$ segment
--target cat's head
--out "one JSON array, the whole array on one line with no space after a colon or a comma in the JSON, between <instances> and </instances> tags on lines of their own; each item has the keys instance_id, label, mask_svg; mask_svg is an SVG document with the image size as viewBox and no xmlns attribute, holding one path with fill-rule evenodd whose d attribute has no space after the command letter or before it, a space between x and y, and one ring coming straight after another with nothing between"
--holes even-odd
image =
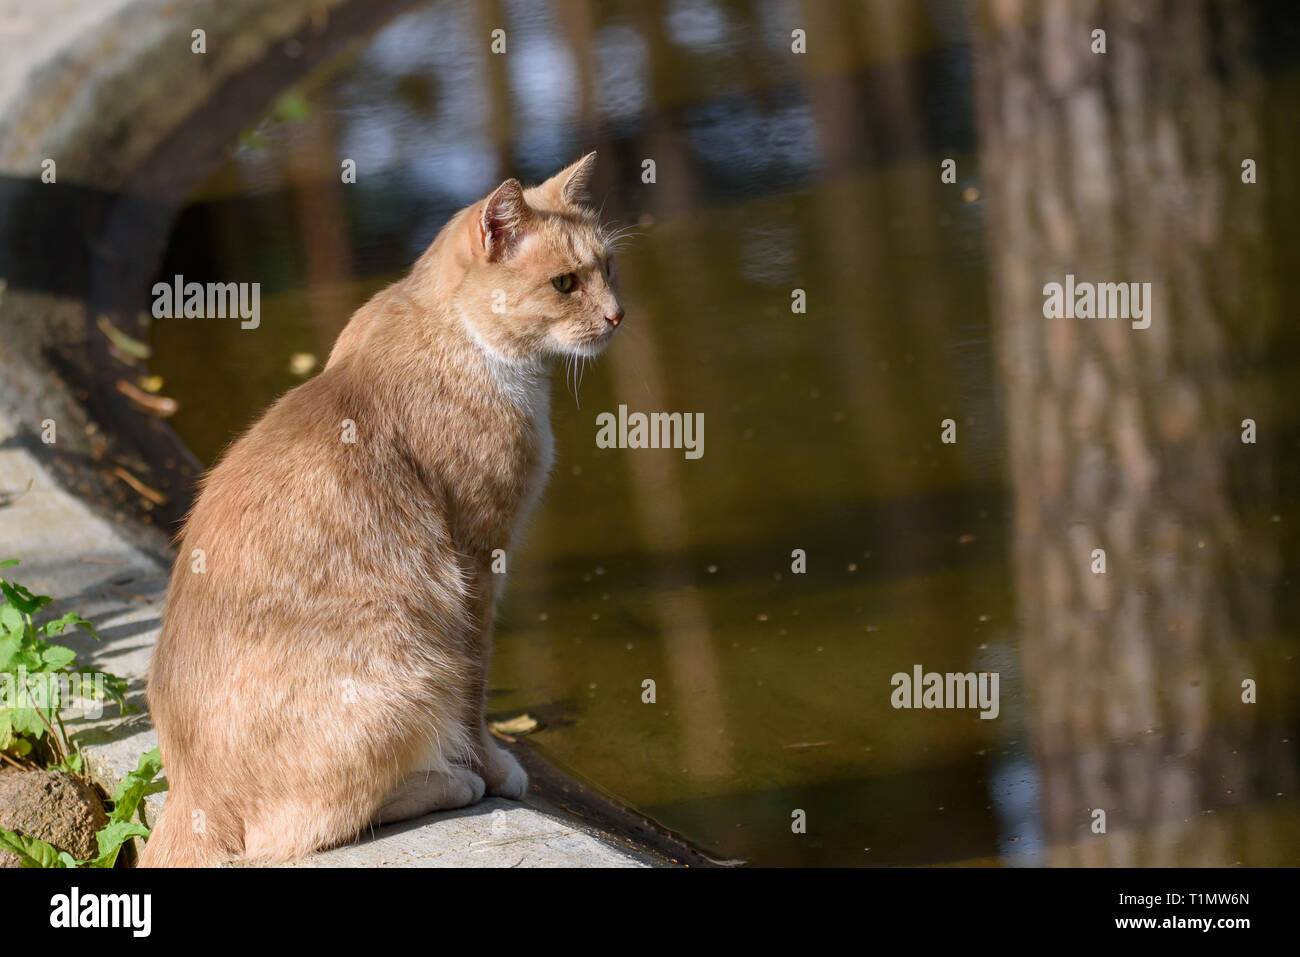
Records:
<instances>
[{"instance_id":1,"label":"cat's head","mask_svg":"<svg viewBox=\"0 0 1300 957\"><path fill-rule=\"evenodd\" d=\"M463 279L454 295L460 312L477 340L493 352L510 360L532 360L558 356L593 356L603 351L625 316L618 294L611 247L594 211L585 204L585 189L595 163L594 151L538 186L526 189L515 179L509 179L468 210L464 227L468 233L469 255Z\"/></svg>"}]
</instances>

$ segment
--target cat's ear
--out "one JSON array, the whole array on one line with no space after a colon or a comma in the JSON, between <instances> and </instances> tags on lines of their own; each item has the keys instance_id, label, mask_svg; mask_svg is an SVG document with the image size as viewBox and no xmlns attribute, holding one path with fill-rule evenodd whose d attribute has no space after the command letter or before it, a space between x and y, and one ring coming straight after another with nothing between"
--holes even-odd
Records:
<instances>
[{"instance_id":1,"label":"cat's ear","mask_svg":"<svg viewBox=\"0 0 1300 957\"><path fill-rule=\"evenodd\" d=\"M581 206L587 197L587 191L595 166L596 152L592 151L551 178L544 186L561 205Z\"/></svg>"},{"instance_id":2,"label":"cat's ear","mask_svg":"<svg viewBox=\"0 0 1300 957\"><path fill-rule=\"evenodd\" d=\"M524 199L523 188L517 179L512 178L505 181L485 200L479 222L479 237L482 250L490 261L497 261L509 255L524 234L532 214Z\"/></svg>"}]
</instances>

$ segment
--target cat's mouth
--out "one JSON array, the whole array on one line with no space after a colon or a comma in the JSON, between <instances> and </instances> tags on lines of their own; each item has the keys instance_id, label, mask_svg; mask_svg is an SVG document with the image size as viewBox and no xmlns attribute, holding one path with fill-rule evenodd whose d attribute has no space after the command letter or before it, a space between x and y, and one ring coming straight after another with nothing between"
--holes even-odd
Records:
<instances>
[{"instance_id":1,"label":"cat's mouth","mask_svg":"<svg viewBox=\"0 0 1300 957\"><path fill-rule=\"evenodd\" d=\"M617 327L608 325L602 330L594 334L584 337L573 344L571 351L578 355L590 357L598 355L603 352L617 331Z\"/></svg>"}]
</instances>

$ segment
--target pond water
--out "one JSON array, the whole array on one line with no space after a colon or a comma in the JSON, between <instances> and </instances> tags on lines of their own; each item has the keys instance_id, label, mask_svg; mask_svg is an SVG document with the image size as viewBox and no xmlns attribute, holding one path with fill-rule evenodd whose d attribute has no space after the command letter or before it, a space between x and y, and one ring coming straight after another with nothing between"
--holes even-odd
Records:
<instances>
[{"instance_id":1,"label":"pond water","mask_svg":"<svg viewBox=\"0 0 1300 957\"><path fill-rule=\"evenodd\" d=\"M620 261L627 321L608 353L587 368L579 389L555 374L556 472L512 570L498 633L491 710L505 716L527 711L543 723L527 740L563 768L681 834L712 857L764 864L1297 863L1294 522L1298 414L1288 388L1299 354L1292 332L1262 322L1255 349L1224 365L1220 392L1190 390L1195 408L1213 402L1261 424L1266 493L1242 496L1229 458L1213 537L1259 557L1256 591L1241 600L1230 567L1168 556L1157 533L1111 549L1117 577L1144 569L1135 593L1149 597L1171 559L1186 614L1213 622L1211 637L1170 652L1160 603L1121 621L1123 602L1093 603L1081 617L1103 646L1051 644L1052 563L1025 537L1051 470L1026 480L1007 425L1024 405L992 305L1023 257L1003 253L990 222L990 191L1004 196L1000 170L983 169L972 12L961 3L807 5L676 0L659 4L420 3L280 95L179 215L159 278L261 282L261 321L156 320L151 368L180 403L173 425L206 464L274 398L320 367L352 310L407 269L449 216L512 174L536 182L593 147L601 156L594 190L608 218L636 227ZM619 409L704 414L704 455L596 447L596 415ZM999 673L998 718L967 709L895 709L891 677L924 671ZM1297 60L1260 53L1252 64L1267 80L1249 109L1272 140L1274 170L1296 157ZM1293 217L1266 213L1261 227L1279 266L1262 281L1281 285L1282 261L1300 251ZM1059 443L1079 453L1068 468L1086 470L1089 448L1123 454L1124 437L1094 441L1070 419ZM1166 674L1165 684L1153 717L1123 699L1134 672ZM1156 523L1204 539L1205 516L1174 501ZM1097 721L1056 693L1076 680L1100 689ZM1094 808L1108 808L1107 851L1095 851ZM791 29L803 25L817 55L791 55ZM1240 677L1261 679L1258 705L1238 701ZM1295 187L1279 186L1272 203L1295 211ZM1142 422L1165 406L1139 388ZM1146 443L1158 464L1169 449L1158 429ZM494 28L506 29L507 54L489 52ZM343 160L356 161L356 183L341 183ZM793 290L805 290L807 312L791 312ZM955 159L954 183L941 179L942 160ZM655 159L655 183L642 182L645 158ZM1197 694L1204 673L1221 695ZM941 441L949 418L959 441Z\"/></svg>"}]
</instances>

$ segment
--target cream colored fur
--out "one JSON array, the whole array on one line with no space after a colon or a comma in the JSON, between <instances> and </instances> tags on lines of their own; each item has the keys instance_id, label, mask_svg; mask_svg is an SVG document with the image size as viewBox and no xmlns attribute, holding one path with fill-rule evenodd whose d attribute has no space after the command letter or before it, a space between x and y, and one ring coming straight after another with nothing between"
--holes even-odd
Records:
<instances>
[{"instance_id":1,"label":"cream colored fur","mask_svg":"<svg viewBox=\"0 0 1300 957\"><path fill-rule=\"evenodd\" d=\"M208 865L235 858L285 861L352 838L368 826L473 803L487 793L519 798L528 786L526 773L486 732L483 715L493 616L503 576L490 571L493 549L509 550L540 496L552 460L548 374L556 358L597 354L622 319L606 235L581 197L595 158L592 153L538 187L525 190L513 179L451 219L407 277L363 304L340 335L323 373L280 398L210 471L184 529L147 691L171 792L141 861L145 866ZM572 272L573 291L558 292L551 280ZM345 419L355 424L355 442L345 442ZM207 570L194 571L199 549Z\"/></svg>"}]
</instances>

